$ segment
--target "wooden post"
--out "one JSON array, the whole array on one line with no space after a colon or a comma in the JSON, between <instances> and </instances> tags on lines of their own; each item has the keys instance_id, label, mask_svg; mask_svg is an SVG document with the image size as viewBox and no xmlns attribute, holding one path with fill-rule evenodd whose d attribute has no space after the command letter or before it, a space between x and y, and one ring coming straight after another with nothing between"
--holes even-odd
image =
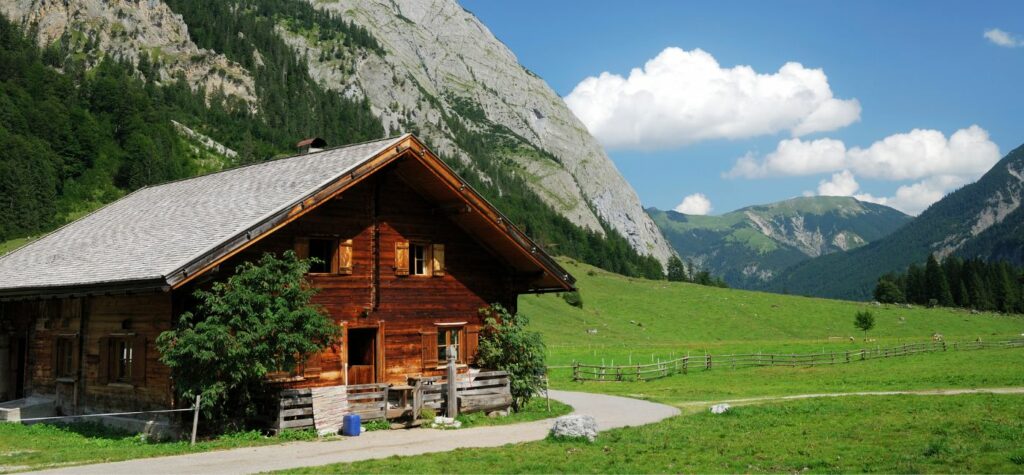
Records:
<instances>
[{"instance_id":1,"label":"wooden post","mask_svg":"<svg viewBox=\"0 0 1024 475\"><path fill-rule=\"evenodd\" d=\"M451 418L455 418L458 414L457 385L457 378L456 355L455 347L452 345L447 347L447 376L448 380L447 403L447 417Z\"/></svg>"},{"instance_id":2,"label":"wooden post","mask_svg":"<svg viewBox=\"0 0 1024 475\"><path fill-rule=\"evenodd\" d=\"M846 363L850 363L850 352L848 351L846 351L845 356Z\"/></svg>"},{"instance_id":3,"label":"wooden post","mask_svg":"<svg viewBox=\"0 0 1024 475\"><path fill-rule=\"evenodd\" d=\"M946 342L943 340L941 341L942 345L942 351L947 351Z\"/></svg>"},{"instance_id":4,"label":"wooden post","mask_svg":"<svg viewBox=\"0 0 1024 475\"><path fill-rule=\"evenodd\" d=\"M683 374L688 374L688 362L689 358L688 356L683 359Z\"/></svg>"},{"instance_id":5,"label":"wooden post","mask_svg":"<svg viewBox=\"0 0 1024 475\"><path fill-rule=\"evenodd\" d=\"M550 396L549 391L549 379L547 374L545 373L544 377L545 389L545 395L547 407L547 412L551 412Z\"/></svg>"},{"instance_id":6,"label":"wooden post","mask_svg":"<svg viewBox=\"0 0 1024 475\"><path fill-rule=\"evenodd\" d=\"M636 366L636 380L639 381L641 380L641 372L640 365L639 362Z\"/></svg>"},{"instance_id":7,"label":"wooden post","mask_svg":"<svg viewBox=\"0 0 1024 475\"><path fill-rule=\"evenodd\" d=\"M705 369L709 371L712 367L712 357L709 353L706 356Z\"/></svg>"},{"instance_id":8,"label":"wooden post","mask_svg":"<svg viewBox=\"0 0 1024 475\"><path fill-rule=\"evenodd\" d=\"M194 409L193 422L191 436L191 440L190 445L195 445L196 441L198 423L201 398L201 395L196 395Z\"/></svg>"}]
</instances>

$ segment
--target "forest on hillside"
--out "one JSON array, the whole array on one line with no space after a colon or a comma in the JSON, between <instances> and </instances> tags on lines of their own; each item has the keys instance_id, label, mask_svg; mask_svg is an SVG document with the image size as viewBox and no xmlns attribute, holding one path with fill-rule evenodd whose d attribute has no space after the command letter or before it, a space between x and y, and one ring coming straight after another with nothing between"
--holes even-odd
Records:
<instances>
[{"instance_id":1,"label":"forest on hillside","mask_svg":"<svg viewBox=\"0 0 1024 475\"><path fill-rule=\"evenodd\" d=\"M161 79L161 58L156 54L142 54L135 64L104 55L96 38L68 33L51 45L39 46L32 26L17 25L0 15L0 112L0 145L6 152L0 159L0 242L47 232L141 187L291 154L299 138L319 135L333 146L380 138L387 134L365 99L352 99L321 86L310 75L305 62L274 31L275 22L286 21L298 29L333 36L332 56L344 59L339 67L351 69L365 55L386 53L368 31L300 1L246 0L231 3L196 0L169 0L167 4L187 21L192 39L201 47L221 52L253 73L256 89L256 108L218 91L194 90L182 76ZM555 254L567 255L624 275L663 278L662 267L655 258L637 253L623 237L606 224L604 235L578 227L538 198L499 151L509 138L507 129L477 129L464 123L473 106L466 105L464 110L447 112L445 119L460 146L470 153L472 165L450 157L442 157L528 234ZM172 119L239 152L236 158L211 157L175 129Z\"/></svg>"},{"instance_id":2,"label":"forest on hillside","mask_svg":"<svg viewBox=\"0 0 1024 475\"><path fill-rule=\"evenodd\" d=\"M1024 313L1024 269L1012 265L1004 261L987 262L979 259L964 260L956 256L947 257L940 263L932 254L924 266L914 263L903 273L889 273L879 279L874 292L875 300L884 303L910 303L919 305L967 308L983 311L995 311L1007 313Z\"/></svg>"}]
</instances>

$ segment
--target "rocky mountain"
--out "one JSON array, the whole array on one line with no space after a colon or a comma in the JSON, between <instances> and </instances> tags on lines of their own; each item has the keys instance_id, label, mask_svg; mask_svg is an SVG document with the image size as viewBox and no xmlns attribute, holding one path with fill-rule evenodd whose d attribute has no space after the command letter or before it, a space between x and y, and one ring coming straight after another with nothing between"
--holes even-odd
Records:
<instances>
[{"instance_id":1,"label":"rocky mountain","mask_svg":"<svg viewBox=\"0 0 1024 475\"><path fill-rule=\"evenodd\" d=\"M421 136L450 163L494 200L513 195L523 203L517 221L547 244L563 247L565 253L598 257L591 239L552 218L533 218L548 211L535 209L537 201L577 228L611 240L623 239L634 253L664 262L673 253L659 230L643 210L637 196L596 141L543 80L520 65L515 56L479 20L452 0L308 0L241 0L209 3L193 0L81 0L70 2L39 0L14 0L0 3L0 12L22 25L38 25L35 31L41 47L53 47L91 67L107 56L136 66L147 83L170 84L181 80L206 96L210 107L230 109L214 124L207 123L202 111L177 119L176 127L185 138L237 151L241 162L284 145L280 135L292 130L307 130L310 135L332 125L316 120L321 111L301 117L301 108L367 107L385 133L413 132ZM237 115L226 117L240 105L259 126L227 126ZM340 137L358 137L373 128L362 124ZM345 103L330 105L318 89L326 91ZM357 110L346 115L362 119Z\"/></svg>"},{"instance_id":2,"label":"rocky mountain","mask_svg":"<svg viewBox=\"0 0 1024 475\"><path fill-rule=\"evenodd\" d=\"M468 144L461 130L464 126L479 135L517 173L523 176L540 198L576 224L599 233L603 232L602 220L627 238L634 248L665 263L671 251L655 225L644 213L638 197L593 137L544 80L521 66L514 54L475 17L452 0L309 0L313 6L336 13L369 30L381 43L388 54L368 57L356 66L353 76L339 76L331 58L324 59L320 38L281 26L279 32L297 49L305 54L312 72L327 85L348 94L366 95L386 127L392 130L414 130L431 141L439 151L472 164L472 144Z\"/></svg>"},{"instance_id":3,"label":"rocky mountain","mask_svg":"<svg viewBox=\"0 0 1024 475\"><path fill-rule=\"evenodd\" d=\"M832 254L809 260L789 269L764 288L769 290L826 297L864 300L869 298L877 280L883 274L894 271L902 272L912 263L922 263L933 253L938 259L953 254L966 258L979 258L985 260L1007 260L1018 265L1024 263L1024 210L1020 207L1024 190L1024 145L1012 151L976 182L953 192L931 206L911 222L885 238L849 252Z\"/></svg>"},{"instance_id":4,"label":"rocky mountain","mask_svg":"<svg viewBox=\"0 0 1024 475\"><path fill-rule=\"evenodd\" d=\"M760 287L771 281L783 270L800 262L823 255L855 249L882 238L910 221L910 217L894 209L875 204L862 202L850 197L800 197L775 203L748 207L718 216L697 216L649 208L647 212L659 226L673 247L682 258L721 277L733 287Z\"/></svg>"}]
</instances>

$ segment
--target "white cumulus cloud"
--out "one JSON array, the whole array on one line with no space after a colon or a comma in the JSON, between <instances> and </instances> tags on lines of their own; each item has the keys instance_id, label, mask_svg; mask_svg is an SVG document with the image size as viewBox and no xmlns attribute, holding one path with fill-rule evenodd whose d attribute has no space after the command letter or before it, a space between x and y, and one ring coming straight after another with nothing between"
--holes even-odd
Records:
<instances>
[{"instance_id":1,"label":"white cumulus cloud","mask_svg":"<svg viewBox=\"0 0 1024 475\"><path fill-rule=\"evenodd\" d=\"M674 208L675 211L680 213L692 215L707 215L712 209L712 205L709 199L702 193L695 193L684 197L681 203Z\"/></svg>"},{"instance_id":2,"label":"white cumulus cloud","mask_svg":"<svg viewBox=\"0 0 1024 475\"><path fill-rule=\"evenodd\" d=\"M947 139L941 131L916 129L907 133L890 135L866 148L855 147L849 148L841 141L827 138L807 141L798 138L782 140L775 150L761 159L750 153L738 159L734 167L724 175L731 177L758 178L772 176L791 176L810 175L848 170L859 176L889 180L919 179L936 175L978 176L992 167L1001 158L998 146L990 140L988 132L976 125L955 132Z\"/></svg>"},{"instance_id":3,"label":"white cumulus cloud","mask_svg":"<svg viewBox=\"0 0 1024 475\"><path fill-rule=\"evenodd\" d=\"M917 215L929 206L942 198L952 190L969 182L962 176L941 175L925 179L915 183L898 187L894 195L887 197L881 197L866 193L859 193L860 188L853 175L848 170L833 175L831 180L823 180L819 183L817 195L826 196L851 196L861 201L876 203L892 207L910 215ZM814 192L806 192L805 196L814 196Z\"/></svg>"},{"instance_id":4,"label":"white cumulus cloud","mask_svg":"<svg viewBox=\"0 0 1024 475\"><path fill-rule=\"evenodd\" d=\"M835 99L825 73L820 69L807 68L796 62L787 63L774 73L759 73L749 66L722 67L712 55L700 49L689 51L670 46L640 68L634 68L627 77L607 72L582 80L565 99L567 105L595 137L608 147L639 149L671 148L710 139L740 139L787 131L794 137L841 128L859 120L861 108L857 99Z\"/></svg>"},{"instance_id":5,"label":"white cumulus cloud","mask_svg":"<svg viewBox=\"0 0 1024 475\"><path fill-rule=\"evenodd\" d=\"M1005 31L998 28L987 29L982 35L991 42L999 46L1011 48L1024 46L1024 40L1011 33Z\"/></svg>"},{"instance_id":6,"label":"white cumulus cloud","mask_svg":"<svg viewBox=\"0 0 1024 475\"><path fill-rule=\"evenodd\" d=\"M854 176L848 169L832 175L830 180L821 180L817 189L817 194L823 196L853 196L860 187Z\"/></svg>"}]
</instances>

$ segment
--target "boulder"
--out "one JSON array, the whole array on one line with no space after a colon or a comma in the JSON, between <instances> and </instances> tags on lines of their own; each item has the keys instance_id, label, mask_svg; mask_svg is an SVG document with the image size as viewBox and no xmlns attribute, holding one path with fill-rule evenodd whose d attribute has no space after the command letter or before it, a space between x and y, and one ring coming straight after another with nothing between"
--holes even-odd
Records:
<instances>
[{"instance_id":1,"label":"boulder","mask_svg":"<svg viewBox=\"0 0 1024 475\"><path fill-rule=\"evenodd\" d=\"M731 406L725 403L713 405L710 409L713 414L721 414L726 412L730 410Z\"/></svg>"},{"instance_id":2,"label":"boulder","mask_svg":"<svg viewBox=\"0 0 1024 475\"><path fill-rule=\"evenodd\" d=\"M586 415L569 415L556 418L551 431L552 437L559 438L585 438L592 442L594 441L598 433L598 429L596 421L594 417Z\"/></svg>"}]
</instances>

